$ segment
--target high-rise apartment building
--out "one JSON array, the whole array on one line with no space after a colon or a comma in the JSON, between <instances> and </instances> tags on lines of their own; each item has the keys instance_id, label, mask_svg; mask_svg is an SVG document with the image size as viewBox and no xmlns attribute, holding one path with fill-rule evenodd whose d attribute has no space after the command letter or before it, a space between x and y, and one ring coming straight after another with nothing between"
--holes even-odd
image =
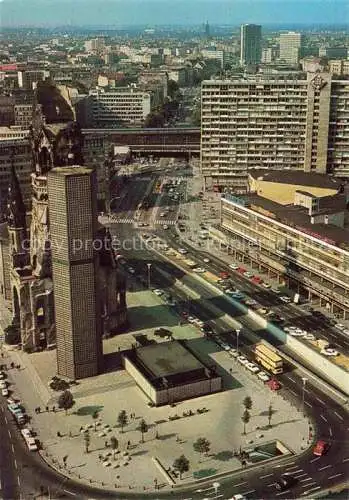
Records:
<instances>
[{"instance_id":1,"label":"high-rise apartment building","mask_svg":"<svg viewBox=\"0 0 349 500\"><path fill-rule=\"evenodd\" d=\"M95 247L97 231L97 191L95 171L81 166L56 167L48 173L48 186L52 257L56 327L57 361L58 374L74 380L98 374L101 365L102 349L102 337L99 304L97 266L97 252Z\"/></svg>"},{"instance_id":2,"label":"high-rise apartment building","mask_svg":"<svg viewBox=\"0 0 349 500\"><path fill-rule=\"evenodd\" d=\"M322 173L332 172L336 175L349 177L349 137L347 131L349 84L348 80L332 80L329 73L308 73L306 78L293 79L254 77L248 79L203 81L202 87L201 166L207 188L217 185L245 191L247 171L251 168L293 169Z\"/></svg>"},{"instance_id":3,"label":"high-rise apartment building","mask_svg":"<svg viewBox=\"0 0 349 500\"><path fill-rule=\"evenodd\" d=\"M259 64L261 60L261 50L262 34L262 30L260 25L249 24L245 24L241 26L241 39L240 64L243 66L253 64Z\"/></svg>"},{"instance_id":4,"label":"high-rise apartment building","mask_svg":"<svg viewBox=\"0 0 349 500\"><path fill-rule=\"evenodd\" d=\"M295 32L288 32L286 33L281 33L279 38L280 50L280 59L285 62L291 65L295 65L298 64L301 55L302 43L302 34Z\"/></svg>"}]
</instances>

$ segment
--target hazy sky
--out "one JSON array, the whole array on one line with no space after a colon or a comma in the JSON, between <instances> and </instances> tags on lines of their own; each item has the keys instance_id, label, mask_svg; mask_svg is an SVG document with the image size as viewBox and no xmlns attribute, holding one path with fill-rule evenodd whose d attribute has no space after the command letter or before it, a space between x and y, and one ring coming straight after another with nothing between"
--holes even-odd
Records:
<instances>
[{"instance_id":1,"label":"hazy sky","mask_svg":"<svg viewBox=\"0 0 349 500\"><path fill-rule=\"evenodd\" d=\"M255 22L267 24L290 23L315 24L319 23L340 24L349 23L349 0L0 0L0 18L2 26L31 25L42 26L75 25L112 25L116 26L128 25L199 24L207 20L212 24L238 24L247 22Z\"/></svg>"}]
</instances>

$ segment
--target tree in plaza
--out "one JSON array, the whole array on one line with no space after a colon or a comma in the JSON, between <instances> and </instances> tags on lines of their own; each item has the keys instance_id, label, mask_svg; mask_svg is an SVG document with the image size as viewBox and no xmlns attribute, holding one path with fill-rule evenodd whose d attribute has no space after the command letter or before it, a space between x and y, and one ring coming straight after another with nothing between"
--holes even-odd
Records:
<instances>
[{"instance_id":1,"label":"tree in plaza","mask_svg":"<svg viewBox=\"0 0 349 500\"><path fill-rule=\"evenodd\" d=\"M244 425L243 433L245 436L246 432L246 425L250 420L250 414L248 410L246 409L245 409L243 414L241 418L242 421Z\"/></svg>"},{"instance_id":2,"label":"tree in plaza","mask_svg":"<svg viewBox=\"0 0 349 500\"><path fill-rule=\"evenodd\" d=\"M141 440L143 444L144 442L144 435L147 431L148 433L148 424L144 421L146 420L142 419L139 425L138 430L141 432L142 438Z\"/></svg>"},{"instance_id":3,"label":"tree in plaza","mask_svg":"<svg viewBox=\"0 0 349 500\"><path fill-rule=\"evenodd\" d=\"M94 429L96 432L96 427L98 416L99 418L99 414L98 411L94 411L92 415L92 417L94 421Z\"/></svg>"},{"instance_id":4,"label":"tree in plaza","mask_svg":"<svg viewBox=\"0 0 349 500\"><path fill-rule=\"evenodd\" d=\"M182 479L182 474L189 471L190 465L189 460L183 455L180 456L180 457L175 460L173 464L173 468L178 471L180 475L180 479Z\"/></svg>"},{"instance_id":5,"label":"tree in plaza","mask_svg":"<svg viewBox=\"0 0 349 500\"><path fill-rule=\"evenodd\" d=\"M271 403L270 403L267 411L268 423L269 428L271 425L271 419L274 413L274 410Z\"/></svg>"},{"instance_id":6,"label":"tree in plaza","mask_svg":"<svg viewBox=\"0 0 349 500\"><path fill-rule=\"evenodd\" d=\"M114 436L113 435L110 439L111 447L113 451L113 457L115 461L115 453L118 448L119 443L118 442L117 438Z\"/></svg>"},{"instance_id":7,"label":"tree in plaza","mask_svg":"<svg viewBox=\"0 0 349 500\"><path fill-rule=\"evenodd\" d=\"M117 421L119 426L121 427L121 431L122 433L125 426L126 426L128 422L128 418L127 414L125 410L121 410L119 414L118 415Z\"/></svg>"},{"instance_id":8,"label":"tree in plaza","mask_svg":"<svg viewBox=\"0 0 349 500\"><path fill-rule=\"evenodd\" d=\"M89 453L90 439L90 435L88 431L85 431L83 437L84 438L85 450L86 453Z\"/></svg>"},{"instance_id":9,"label":"tree in plaza","mask_svg":"<svg viewBox=\"0 0 349 500\"><path fill-rule=\"evenodd\" d=\"M201 454L206 454L209 452L210 448L210 443L206 438L202 437L200 437L193 443L193 447L195 451Z\"/></svg>"},{"instance_id":10,"label":"tree in plaza","mask_svg":"<svg viewBox=\"0 0 349 500\"><path fill-rule=\"evenodd\" d=\"M246 396L243 401L243 406L244 406L246 410L251 410L253 404L252 400L250 396Z\"/></svg>"},{"instance_id":11,"label":"tree in plaza","mask_svg":"<svg viewBox=\"0 0 349 500\"><path fill-rule=\"evenodd\" d=\"M75 403L72 393L68 390L65 390L65 391L61 393L58 399L58 407L65 410L66 415L67 415L67 411L71 408L72 408Z\"/></svg>"}]
</instances>

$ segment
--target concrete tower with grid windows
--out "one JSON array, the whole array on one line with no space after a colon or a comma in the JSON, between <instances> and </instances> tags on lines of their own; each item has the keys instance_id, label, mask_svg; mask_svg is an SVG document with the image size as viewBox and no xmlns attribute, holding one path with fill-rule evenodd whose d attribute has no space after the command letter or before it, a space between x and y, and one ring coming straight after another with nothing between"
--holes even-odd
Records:
<instances>
[{"instance_id":1,"label":"concrete tower with grid windows","mask_svg":"<svg viewBox=\"0 0 349 500\"><path fill-rule=\"evenodd\" d=\"M53 277L56 326L57 366L58 374L73 379L78 379L96 375L100 372L102 357L102 337L99 306L98 281L98 258L95 246L97 235L97 183L95 171L82 166L55 167L48 174L48 187L52 253L52 269Z\"/></svg>"}]
</instances>

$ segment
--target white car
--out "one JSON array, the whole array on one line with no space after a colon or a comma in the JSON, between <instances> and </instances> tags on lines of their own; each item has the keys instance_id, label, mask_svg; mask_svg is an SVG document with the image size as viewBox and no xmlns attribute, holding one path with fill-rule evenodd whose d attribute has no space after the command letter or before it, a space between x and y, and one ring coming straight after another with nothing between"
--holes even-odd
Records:
<instances>
[{"instance_id":1,"label":"white car","mask_svg":"<svg viewBox=\"0 0 349 500\"><path fill-rule=\"evenodd\" d=\"M253 273L249 272L245 272L244 275L244 276L248 278L252 278L254 276Z\"/></svg>"},{"instance_id":2,"label":"white car","mask_svg":"<svg viewBox=\"0 0 349 500\"><path fill-rule=\"evenodd\" d=\"M160 215L161 219L162 218L166 216L166 213L165 212L161 212Z\"/></svg>"},{"instance_id":3,"label":"white car","mask_svg":"<svg viewBox=\"0 0 349 500\"><path fill-rule=\"evenodd\" d=\"M155 295L159 296L163 295L163 291L159 289L154 289L153 292Z\"/></svg>"},{"instance_id":4,"label":"white car","mask_svg":"<svg viewBox=\"0 0 349 500\"><path fill-rule=\"evenodd\" d=\"M346 329L345 325L344 325L340 323L336 323L335 326L338 330L342 331Z\"/></svg>"},{"instance_id":5,"label":"white car","mask_svg":"<svg viewBox=\"0 0 349 500\"><path fill-rule=\"evenodd\" d=\"M265 282L263 282L262 285L263 287L268 289L272 287L271 286L269 283Z\"/></svg>"},{"instance_id":6,"label":"white car","mask_svg":"<svg viewBox=\"0 0 349 500\"><path fill-rule=\"evenodd\" d=\"M257 373L257 377L264 382L268 382L269 381L271 377L265 372L263 371L259 371L261 372Z\"/></svg>"},{"instance_id":7,"label":"white car","mask_svg":"<svg viewBox=\"0 0 349 500\"><path fill-rule=\"evenodd\" d=\"M349 335L349 329L345 328L346 329L342 330L343 333L347 335Z\"/></svg>"},{"instance_id":8,"label":"white car","mask_svg":"<svg viewBox=\"0 0 349 500\"><path fill-rule=\"evenodd\" d=\"M310 341L315 341L316 339L315 335L311 333L307 333L304 335L304 339Z\"/></svg>"},{"instance_id":9,"label":"white car","mask_svg":"<svg viewBox=\"0 0 349 500\"><path fill-rule=\"evenodd\" d=\"M205 273L206 271L207 270L201 267L197 267L193 269L194 272L199 273Z\"/></svg>"},{"instance_id":10,"label":"white car","mask_svg":"<svg viewBox=\"0 0 349 500\"><path fill-rule=\"evenodd\" d=\"M260 370L260 368L255 364L251 362L246 364L246 368L250 371L254 373L258 373Z\"/></svg>"},{"instance_id":11,"label":"white car","mask_svg":"<svg viewBox=\"0 0 349 500\"><path fill-rule=\"evenodd\" d=\"M170 229L169 228L169 227L166 223L164 226L163 224L163 229L166 230Z\"/></svg>"},{"instance_id":12,"label":"white car","mask_svg":"<svg viewBox=\"0 0 349 500\"><path fill-rule=\"evenodd\" d=\"M232 349L229 350L229 353L233 358L237 358L239 356L239 352L235 349L230 348Z\"/></svg>"},{"instance_id":13,"label":"white car","mask_svg":"<svg viewBox=\"0 0 349 500\"><path fill-rule=\"evenodd\" d=\"M204 258L203 261L205 263L210 263L210 259L208 258Z\"/></svg>"},{"instance_id":14,"label":"white car","mask_svg":"<svg viewBox=\"0 0 349 500\"><path fill-rule=\"evenodd\" d=\"M187 250L183 248L179 248L178 251L180 254L184 255L188 253L188 252Z\"/></svg>"},{"instance_id":15,"label":"white car","mask_svg":"<svg viewBox=\"0 0 349 500\"><path fill-rule=\"evenodd\" d=\"M1 380L5 379L5 375L4 372L1 371L0 374L0 380Z\"/></svg>"},{"instance_id":16,"label":"white car","mask_svg":"<svg viewBox=\"0 0 349 500\"><path fill-rule=\"evenodd\" d=\"M4 389L7 388L7 385L6 381L2 380L0 382L0 389Z\"/></svg>"},{"instance_id":17,"label":"white car","mask_svg":"<svg viewBox=\"0 0 349 500\"><path fill-rule=\"evenodd\" d=\"M230 263L229 268L233 270L236 270L240 267L236 264L231 264Z\"/></svg>"},{"instance_id":18,"label":"white car","mask_svg":"<svg viewBox=\"0 0 349 500\"><path fill-rule=\"evenodd\" d=\"M285 303L289 303L291 302L291 298L288 296L280 296L280 300Z\"/></svg>"},{"instance_id":19,"label":"white car","mask_svg":"<svg viewBox=\"0 0 349 500\"><path fill-rule=\"evenodd\" d=\"M234 496L227 500L247 500L247 499L244 495L240 494L235 494Z\"/></svg>"},{"instance_id":20,"label":"white car","mask_svg":"<svg viewBox=\"0 0 349 500\"><path fill-rule=\"evenodd\" d=\"M30 429L26 428L22 428L24 429L21 429L21 434L22 434L24 438L29 438L33 437L31 432Z\"/></svg>"},{"instance_id":21,"label":"white car","mask_svg":"<svg viewBox=\"0 0 349 500\"><path fill-rule=\"evenodd\" d=\"M198 319L192 316L189 316L187 319L187 320L190 324L194 324L197 320Z\"/></svg>"},{"instance_id":22,"label":"white car","mask_svg":"<svg viewBox=\"0 0 349 500\"><path fill-rule=\"evenodd\" d=\"M7 397L9 394L9 392L7 388L6 387L1 389L1 393L3 397Z\"/></svg>"},{"instance_id":23,"label":"white car","mask_svg":"<svg viewBox=\"0 0 349 500\"><path fill-rule=\"evenodd\" d=\"M276 294L280 294L282 292L278 289L273 287L272 289L271 287L271 291Z\"/></svg>"},{"instance_id":24,"label":"white car","mask_svg":"<svg viewBox=\"0 0 349 500\"><path fill-rule=\"evenodd\" d=\"M195 325L201 328L204 326L204 321L200 320L201 319L196 318L194 322Z\"/></svg>"},{"instance_id":25,"label":"white car","mask_svg":"<svg viewBox=\"0 0 349 500\"><path fill-rule=\"evenodd\" d=\"M231 347L227 344L223 342L220 343L220 344L222 348L226 351L230 351Z\"/></svg>"},{"instance_id":26,"label":"white car","mask_svg":"<svg viewBox=\"0 0 349 500\"><path fill-rule=\"evenodd\" d=\"M249 362L249 360L244 356L240 356L236 359L238 359L239 363L243 365L247 365Z\"/></svg>"},{"instance_id":27,"label":"white car","mask_svg":"<svg viewBox=\"0 0 349 500\"><path fill-rule=\"evenodd\" d=\"M321 350L321 354L328 356L338 356L339 354L340 353L336 350L331 348L324 348Z\"/></svg>"},{"instance_id":28,"label":"white car","mask_svg":"<svg viewBox=\"0 0 349 500\"><path fill-rule=\"evenodd\" d=\"M128 271L130 274L135 274L135 269L131 267L130 268L129 266Z\"/></svg>"}]
</instances>

